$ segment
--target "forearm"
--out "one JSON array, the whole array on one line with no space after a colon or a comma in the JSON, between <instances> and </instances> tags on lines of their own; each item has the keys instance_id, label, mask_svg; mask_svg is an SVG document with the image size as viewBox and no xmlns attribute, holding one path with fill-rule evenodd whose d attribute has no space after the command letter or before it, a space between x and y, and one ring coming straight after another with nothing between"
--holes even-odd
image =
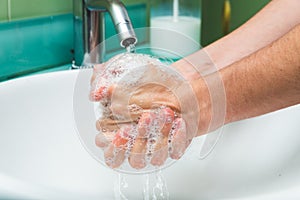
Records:
<instances>
[{"instance_id":1,"label":"forearm","mask_svg":"<svg viewBox=\"0 0 300 200\"><path fill-rule=\"evenodd\" d=\"M224 84L226 95L226 123L256 116L300 103L300 25L299 25L284 36L266 47L247 57L221 70L220 73Z\"/></svg>"},{"instance_id":2,"label":"forearm","mask_svg":"<svg viewBox=\"0 0 300 200\"><path fill-rule=\"evenodd\" d=\"M243 25L231 33L199 51L187 57L187 59L200 67L202 63L199 63L199 55L204 51L209 55L216 68L221 69L237 61L266 46L288 32L300 22L300 14L298 11L300 4L300 0L272 0L269 4Z\"/></svg>"}]
</instances>

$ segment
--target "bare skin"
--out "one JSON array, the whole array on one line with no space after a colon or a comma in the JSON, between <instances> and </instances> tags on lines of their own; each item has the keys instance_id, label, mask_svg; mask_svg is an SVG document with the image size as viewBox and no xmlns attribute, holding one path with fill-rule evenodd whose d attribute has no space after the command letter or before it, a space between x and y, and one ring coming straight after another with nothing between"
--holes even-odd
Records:
<instances>
[{"instance_id":1,"label":"bare skin","mask_svg":"<svg viewBox=\"0 0 300 200\"><path fill-rule=\"evenodd\" d=\"M196 95L201 113L197 135L202 135L227 123L260 115L293 105L300 103L300 25L296 26L299 22L299 13L296 17L295 8L300 2L296 0L284 1L291 10L280 9L283 0L273 0L265 9L242 27L228 36L197 52L188 57L173 64L174 68L178 70L188 81ZM153 102L160 102L164 105L168 105L165 112L172 116L172 121L181 120L179 122L188 124L176 97L174 93L154 85L140 88L130 100L130 104L136 104L147 110L153 106ZM222 80L226 97L226 112L223 120L215 121L213 127L211 124L215 116L212 112L212 105L219 102L211 102L211 91L208 85L218 88L216 79ZM129 162L133 168L142 169L145 165L144 158L146 141L141 137L130 151ZM167 123L162 123L163 137L157 142L158 150L157 156L151 161L153 165L162 165L166 159L166 142L170 128ZM178 160L188 144L185 124L184 126L178 126L175 131L177 135L173 141L175 149L180 149L180 153L175 151L171 157ZM114 157L115 161L112 165L108 163L110 167L115 168L120 166L124 160L124 149L119 151L118 155L111 155L115 146L109 146L105 152L107 158ZM151 112L145 112L135 120L130 117L129 124L138 124L140 136L145 134L141 124L151 121ZM114 143L127 143L121 138L114 138L115 131L111 136L111 140L103 139L102 135L96 138L96 144L100 147ZM215 72L205 72L206 68L202 58L205 51L217 65ZM290 18L279 27L269 17L278 9L278 20ZM111 122L101 120L97 122L98 129L121 123L115 120ZM123 104L119 101L116 108L110 107L116 110L128 106L128 101ZM181 98L186 97L185 90L176 91L183 94ZM174 112L179 114L180 118L174 119ZM109 91L118 93L113 86ZM246 45L239 44L247 38ZM143 105L139 104L139 99L143 99ZM119 126L117 126L119 130L127 130ZM196 70L191 64L196 65ZM257 30L254 34L252 30Z\"/></svg>"},{"instance_id":2,"label":"bare skin","mask_svg":"<svg viewBox=\"0 0 300 200\"><path fill-rule=\"evenodd\" d=\"M213 117L211 111L210 92L206 84L214 84L215 77L221 77L223 82L226 96L226 110L225 123L228 123L260 115L293 105L300 103L300 39L300 26L298 26L290 32L271 44L249 56L219 71L200 78L196 75L191 77L189 83L192 87L197 97L201 114L198 126L199 130L197 135L201 135L206 133ZM174 112L183 114L175 95L171 92L163 87L156 85L147 85L139 88L134 95L129 97L130 105L137 104L150 112L143 113L137 121L131 117L127 118L129 123L133 125L138 124L138 126L157 117L149 118L151 107L158 102L162 105L168 105L166 108L173 111L164 111L171 115L172 120L174 120ZM136 142L131 150L131 156L129 156L129 162L132 167L139 169L145 167L146 140L142 137L136 140ZM156 151L156 155L151 162L154 165L162 165L167 157L167 145L166 141L171 127L163 121L162 125L163 135L157 143L158 147ZM179 154L175 152L171 157L175 159L179 159L187 146L187 130L179 126L176 130L178 139L173 142L175 149L182 149ZM125 159L123 150L117 155L112 154L114 147L110 146L104 154L110 159L115 158L113 164L108 163L112 168L118 167ZM102 119L99 126L109 129L112 125L121 124L117 129L121 127L123 123L113 120L110 122ZM128 106L128 101L120 100L116 98L116 104L112 104L111 109L114 109L114 105L117 105L117 109ZM188 68L186 61L184 66L177 65L176 68ZM140 126L139 130L139 134L146 135ZM221 122L213 127L216 128L223 125ZM100 144L101 139L97 138L95 143ZM183 117L187 126L190 122ZM111 93L115 91L118 96L118 90L114 88ZM185 89L179 92L185 95ZM142 99L143 104L138 103ZM108 142L113 142L114 140Z\"/></svg>"},{"instance_id":3,"label":"bare skin","mask_svg":"<svg viewBox=\"0 0 300 200\"><path fill-rule=\"evenodd\" d=\"M300 21L300 15L298 9L300 6L300 0L273 0L268 4L259 12L248 21L240 27L224 37L213 43L203 49L211 58L213 62L217 67L219 69L223 68L247 56L268 45L287 33L297 25Z\"/></svg>"},{"instance_id":4,"label":"bare skin","mask_svg":"<svg viewBox=\"0 0 300 200\"><path fill-rule=\"evenodd\" d=\"M139 79L140 85L129 87L125 84L111 85L107 90L103 88L100 81L100 86L91 92L91 99L95 101L100 101L107 111L106 117L99 119L96 124L99 132L96 138L96 144L104 150L107 165L113 168L119 167L124 162L126 151L130 150L130 154L128 160L131 166L137 169L144 168L147 164L146 159L150 159L150 163L155 166L161 166L169 156L174 159L179 159L183 154L190 142L197 132L198 122L198 112L196 112L197 102L197 98L191 98L194 94L193 89L185 80L172 77L160 81L161 77L165 72L158 70L156 66L150 64L144 67L146 71ZM153 149L149 148L149 144L152 144ZM138 70L142 70L140 66ZM103 91L107 91L104 95ZM133 134L134 139L131 140ZM100 74L101 78L104 75Z\"/></svg>"},{"instance_id":5,"label":"bare skin","mask_svg":"<svg viewBox=\"0 0 300 200\"><path fill-rule=\"evenodd\" d=\"M227 103L227 114L226 121L227 123L247 118L256 116L283 108L300 103L300 34L300 24L284 36L266 47L238 62L220 71L226 89Z\"/></svg>"}]
</instances>

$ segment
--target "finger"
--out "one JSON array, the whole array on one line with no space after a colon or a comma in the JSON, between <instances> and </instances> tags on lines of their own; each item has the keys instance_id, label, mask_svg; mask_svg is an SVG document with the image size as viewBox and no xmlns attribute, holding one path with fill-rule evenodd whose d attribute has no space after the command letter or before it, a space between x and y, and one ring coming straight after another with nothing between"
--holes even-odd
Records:
<instances>
[{"instance_id":1,"label":"finger","mask_svg":"<svg viewBox=\"0 0 300 200\"><path fill-rule=\"evenodd\" d=\"M147 151L147 145L148 131L152 121L154 115L150 112L146 112L145 114L144 112L138 122L137 133L137 135L133 144L131 151L130 156L128 160L130 165L134 168L137 169L141 169L145 167L147 163L146 161L146 157L145 155Z\"/></svg>"},{"instance_id":2,"label":"finger","mask_svg":"<svg viewBox=\"0 0 300 200\"><path fill-rule=\"evenodd\" d=\"M158 110L159 112L157 116L156 120L159 120L158 124L160 124L161 129L157 136L158 139L155 144L154 147L153 155L151 159L151 164L155 166L159 166L163 165L166 160L168 156L168 140L169 134L172 128L172 126L174 119L174 114L173 110L168 107L165 107Z\"/></svg>"},{"instance_id":3,"label":"finger","mask_svg":"<svg viewBox=\"0 0 300 200\"><path fill-rule=\"evenodd\" d=\"M138 122L138 128L139 136L143 138L149 138L149 132L155 132L158 136L160 133L164 136L168 136L170 131L171 130L174 119L174 113L170 108L166 107L167 108L161 108L153 110L155 111L144 112L141 116Z\"/></svg>"},{"instance_id":4,"label":"finger","mask_svg":"<svg viewBox=\"0 0 300 200\"><path fill-rule=\"evenodd\" d=\"M141 138L147 139L149 136L150 128L152 128L152 124L155 117L155 114L151 112L146 112L142 114L138 122L138 137Z\"/></svg>"},{"instance_id":5,"label":"finger","mask_svg":"<svg viewBox=\"0 0 300 200\"><path fill-rule=\"evenodd\" d=\"M107 147L112 141L114 137L115 133L113 132L104 132L106 133L100 132L102 133L97 134L95 138L95 143L98 147L103 148Z\"/></svg>"},{"instance_id":6,"label":"finger","mask_svg":"<svg viewBox=\"0 0 300 200\"><path fill-rule=\"evenodd\" d=\"M129 119L133 121L137 122L144 110L145 109L136 103L137 102L130 103L129 100L132 95L132 90L134 90L134 87L130 86L130 87L123 86L125 85L120 83L119 84L115 84L111 91L110 98L110 107L109 107L113 114L117 116L123 116L124 119Z\"/></svg>"},{"instance_id":7,"label":"finger","mask_svg":"<svg viewBox=\"0 0 300 200\"><path fill-rule=\"evenodd\" d=\"M138 122L139 119L143 112L143 109L140 107L136 105L124 105L124 101L120 103L116 98L112 99L111 98L111 103L109 107L109 109L111 112L115 117L116 118L122 119L122 121L133 122ZM121 101L123 101L122 99Z\"/></svg>"},{"instance_id":8,"label":"finger","mask_svg":"<svg viewBox=\"0 0 300 200\"><path fill-rule=\"evenodd\" d=\"M111 131L112 133L114 130L118 130L120 128L117 123L116 120L115 120L108 118L102 118L96 121L96 129L101 132Z\"/></svg>"},{"instance_id":9,"label":"finger","mask_svg":"<svg viewBox=\"0 0 300 200\"><path fill-rule=\"evenodd\" d=\"M134 131L134 127L132 126L127 126L127 127L118 132L112 142L116 148L121 148L131 153L130 154L128 160L128 161L131 166L136 169L141 169L145 167L146 165L145 155L146 149L147 140L146 139L138 138L134 135L136 131Z\"/></svg>"},{"instance_id":10,"label":"finger","mask_svg":"<svg viewBox=\"0 0 300 200\"><path fill-rule=\"evenodd\" d=\"M95 86L93 87L95 88L91 89L90 96L90 100L93 101L100 101L104 99L110 99L112 92L114 88L114 86Z\"/></svg>"},{"instance_id":11,"label":"finger","mask_svg":"<svg viewBox=\"0 0 300 200\"><path fill-rule=\"evenodd\" d=\"M145 155L147 151L147 137L148 137L147 133L154 115L150 112L147 112L142 114L138 122L137 133L135 140L132 144L131 152L129 157L128 159L129 163L133 168L137 169L141 169L145 167L147 163L146 164L146 159Z\"/></svg>"},{"instance_id":12,"label":"finger","mask_svg":"<svg viewBox=\"0 0 300 200\"><path fill-rule=\"evenodd\" d=\"M125 150L122 148L118 148L113 144L111 143L104 151L104 155L105 161L108 166L112 168L117 168L124 162L125 158Z\"/></svg>"},{"instance_id":13,"label":"finger","mask_svg":"<svg viewBox=\"0 0 300 200\"><path fill-rule=\"evenodd\" d=\"M90 84L92 84L96 78L100 73L104 71L105 67L105 65L103 64L96 64L98 65L94 65L93 69L93 73L90 81Z\"/></svg>"},{"instance_id":14,"label":"finger","mask_svg":"<svg viewBox=\"0 0 300 200\"><path fill-rule=\"evenodd\" d=\"M140 169L144 168L147 164L146 160L145 155L147 148L147 140L145 139L140 138L136 138L134 144L133 142L133 147L132 147L130 155L128 160L130 165L134 168L136 169Z\"/></svg>"},{"instance_id":15,"label":"finger","mask_svg":"<svg viewBox=\"0 0 300 200\"><path fill-rule=\"evenodd\" d=\"M171 139L171 143L170 156L172 159L179 159L184 153L187 147L187 141L186 126L184 121L182 118L178 118L174 120L174 134Z\"/></svg>"},{"instance_id":16,"label":"finger","mask_svg":"<svg viewBox=\"0 0 300 200\"><path fill-rule=\"evenodd\" d=\"M106 164L112 168L116 168L120 166L124 161L126 157L126 150L127 152L132 139L130 131L134 129L130 126L124 126L113 135L113 138L111 142L105 150L104 153Z\"/></svg>"},{"instance_id":17,"label":"finger","mask_svg":"<svg viewBox=\"0 0 300 200\"><path fill-rule=\"evenodd\" d=\"M138 130L140 138L147 138L147 143L143 149L143 150L147 149L146 153L149 160L150 159L151 164L155 166L159 166L163 164L167 158L168 154L168 136L171 129L174 118L174 112L170 108L166 107L167 108L161 108L157 109L153 112L149 112L143 113L138 123ZM146 158L139 155L140 159L144 159Z\"/></svg>"},{"instance_id":18,"label":"finger","mask_svg":"<svg viewBox=\"0 0 300 200\"><path fill-rule=\"evenodd\" d=\"M162 108L160 116L160 118L162 121L162 125L161 132L163 136L168 137L172 127L175 115L174 116L174 112L171 108L167 107L164 107L166 108Z\"/></svg>"},{"instance_id":19,"label":"finger","mask_svg":"<svg viewBox=\"0 0 300 200\"><path fill-rule=\"evenodd\" d=\"M113 119L113 115L111 118L100 118L100 119L96 121L96 129L99 131L105 132L108 131L114 131L123 128L123 129L129 126L129 128L131 123L133 123L129 120L125 120Z\"/></svg>"},{"instance_id":20,"label":"finger","mask_svg":"<svg viewBox=\"0 0 300 200\"><path fill-rule=\"evenodd\" d=\"M153 155L150 162L153 166L159 166L163 165L166 160L168 156L168 137L165 137L163 136L159 138L158 141L156 141L153 153Z\"/></svg>"},{"instance_id":21,"label":"finger","mask_svg":"<svg viewBox=\"0 0 300 200\"><path fill-rule=\"evenodd\" d=\"M127 148L128 140L129 142L127 130L118 130L113 139L112 142L113 143L115 147L120 148L126 149Z\"/></svg>"}]
</instances>

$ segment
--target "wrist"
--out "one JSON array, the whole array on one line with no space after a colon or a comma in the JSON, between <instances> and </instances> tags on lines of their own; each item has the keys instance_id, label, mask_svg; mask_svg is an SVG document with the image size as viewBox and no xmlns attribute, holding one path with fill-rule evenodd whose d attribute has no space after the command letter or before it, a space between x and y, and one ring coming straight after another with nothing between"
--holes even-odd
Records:
<instances>
[{"instance_id":1,"label":"wrist","mask_svg":"<svg viewBox=\"0 0 300 200\"><path fill-rule=\"evenodd\" d=\"M192 94L185 89L180 89L181 96L179 101L186 102L191 102L191 101L195 102L196 101L191 99L196 99L197 104L196 106L191 104L189 109L193 112L192 116L198 116L198 130L196 136L198 136L207 133L210 121L211 121L211 105L209 96L209 92L206 84L199 73L187 58L184 58L172 64L172 67L174 67L186 81L186 83L192 90Z\"/></svg>"},{"instance_id":2,"label":"wrist","mask_svg":"<svg viewBox=\"0 0 300 200\"><path fill-rule=\"evenodd\" d=\"M198 110L196 109L192 112L199 112L198 117L199 115L198 131L198 136L212 131L218 128L228 122L228 117L226 114L226 101L225 88L223 82L221 71L217 71L214 65L210 61L205 62L205 58L201 59L203 63L201 65L197 65L197 63L191 63L196 59L189 55L189 58L180 60L172 65L183 75L187 82L192 88L198 104ZM184 97L187 98L191 98L193 97ZM184 95L188 96L188 94ZM200 55L200 53L197 54Z\"/></svg>"},{"instance_id":3,"label":"wrist","mask_svg":"<svg viewBox=\"0 0 300 200\"><path fill-rule=\"evenodd\" d=\"M210 125L212 120L212 103L209 90L207 84L203 78L199 78L199 79L192 80L190 83L194 91L198 104L198 110L195 110L195 112L199 112L199 117L198 130L197 136L199 136L208 133L210 129Z\"/></svg>"}]
</instances>

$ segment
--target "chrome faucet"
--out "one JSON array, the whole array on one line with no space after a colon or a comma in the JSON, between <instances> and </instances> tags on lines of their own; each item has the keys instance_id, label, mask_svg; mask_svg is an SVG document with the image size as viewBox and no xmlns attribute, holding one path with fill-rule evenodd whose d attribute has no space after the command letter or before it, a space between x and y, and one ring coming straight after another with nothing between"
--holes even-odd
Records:
<instances>
[{"instance_id":1,"label":"chrome faucet","mask_svg":"<svg viewBox=\"0 0 300 200\"><path fill-rule=\"evenodd\" d=\"M105 20L104 16L105 12L109 12L120 40L120 46L125 48L136 43L137 39L130 20L125 7L123 3L119 0L73 0L74 28L74 57L73 68L88 67L95 63L99 63L103 62L105 47L104 43L105 39ZM84 57L90 57L88 62L85 61ZM95 48L99 48L97 50L93 51Z\"/></svg>"}]
</instances>

